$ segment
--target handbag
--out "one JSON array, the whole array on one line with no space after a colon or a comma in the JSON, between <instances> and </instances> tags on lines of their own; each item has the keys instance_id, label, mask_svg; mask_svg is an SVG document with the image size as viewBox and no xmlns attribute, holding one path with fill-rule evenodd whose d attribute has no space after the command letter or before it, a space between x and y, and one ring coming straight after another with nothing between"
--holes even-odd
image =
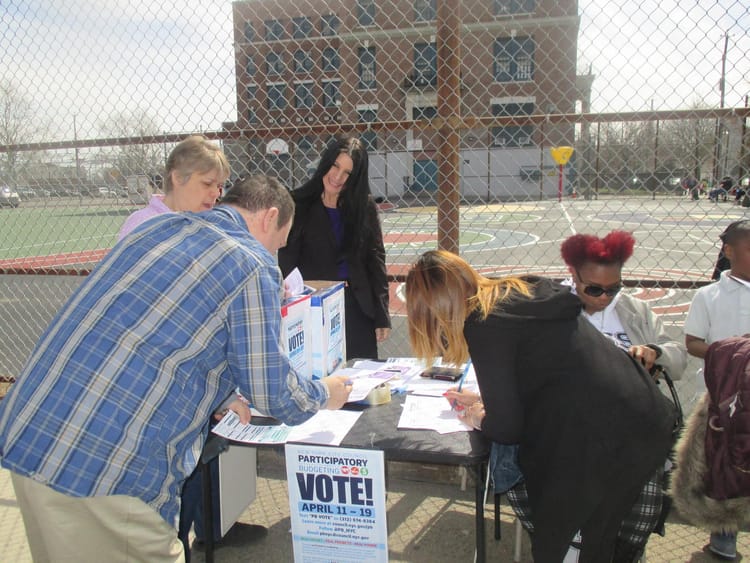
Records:
<instances>
[{"instance_id":1,"label":"handbag","mask_svg":"<svg viewBox=\"0 0 750 563\"><path fill-rule=\"evenodd\" d=\"M678 393L674 384L674 382L667 372L662 367L661 375L668 387L671 397L676 409L675 433L675 439L684 426L684 414Z\"/></svg>"},{"instance_id":2,"label":"handbag","mask_svg":"<svg viewBox=\"0 0 750 563\"><path fill-rule=\"evenodd\" d=\"M663 380L666 384L669 390L672 401L675 407L675 425L672 433L673 447L669 455L668 468L665 468L662 487L664 493L662 497L662 504L659 518L653 532L663 536L665 535L665 528L666 520L670 512L673 505L673 498L666 492L669 490L671 473L674 468L674 464L675 454L674 447L684 427L684 414L679 396L676 389L674 382L665 369L658 365L654 367L653 374L660 376L656 380L657 385Z\"/></svg>"}]
</instances>

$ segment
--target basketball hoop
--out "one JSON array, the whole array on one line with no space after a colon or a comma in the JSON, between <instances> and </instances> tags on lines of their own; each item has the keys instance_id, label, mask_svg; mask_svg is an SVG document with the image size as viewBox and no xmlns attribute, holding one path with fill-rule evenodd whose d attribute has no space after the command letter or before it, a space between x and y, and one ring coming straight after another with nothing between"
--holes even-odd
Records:
<instances>
[{"instance_id":1,"label":"basketball hoop","mask_svg":"<svg viewBox=\"0 0 750 563\"><path fill-rule=\"evenodd\" d=\"M280 138L276 138L269 141L266 146L266 154L273 155L277 157L280 155L289 153L289 146L287 142Z\"/></svg>"}]
</instances>

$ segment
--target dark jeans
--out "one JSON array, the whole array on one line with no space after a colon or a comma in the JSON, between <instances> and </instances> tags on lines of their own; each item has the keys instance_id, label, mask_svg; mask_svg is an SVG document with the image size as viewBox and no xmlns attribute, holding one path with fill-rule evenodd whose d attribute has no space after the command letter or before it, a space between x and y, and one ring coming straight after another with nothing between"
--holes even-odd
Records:
<instances>
[{"instance_id":1,"label":"dark jeans","mask_svg":"<svg viewBox=\"0 0 750 563\"><path fill-rule=\"evenodd\" d=\"M202 497L202 472L199 465L195 470L184 482L181 497L181 506L178 533L178 537L184 545L186 563L190 563L189 531L193 525L197 540L204 540ZM216 516L219 512L219 489L218 466L218 456L209 462L208 467L210 471L213 512L214 543L221 538L219 520Z\"/></svg>"}]
</instances>

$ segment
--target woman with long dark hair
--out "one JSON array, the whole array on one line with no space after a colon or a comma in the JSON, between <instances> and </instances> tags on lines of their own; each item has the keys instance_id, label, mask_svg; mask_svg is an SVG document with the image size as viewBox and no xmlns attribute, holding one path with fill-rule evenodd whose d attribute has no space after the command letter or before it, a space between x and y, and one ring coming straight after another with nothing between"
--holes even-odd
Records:
<instances>
[{"instance_id":1,"label":"woman with long dark hair","mask_svg":"<svg viewBox=\"0 0 750 563\"><path fill-rule=\"evenodd\" d=\"M356 137L347 136L336 139L327 146L311 179L292 193L296 206L294 222L286 247L279 250L279 263L285 276L295 267L299 269L304 279L345 281L345 291L346 340L347 358L378 358L377 343L387 339L390 333L389 298L383 239L376 205L370 191L368 171L368 154L361 141Z\"/></svg>"}]
</instances>

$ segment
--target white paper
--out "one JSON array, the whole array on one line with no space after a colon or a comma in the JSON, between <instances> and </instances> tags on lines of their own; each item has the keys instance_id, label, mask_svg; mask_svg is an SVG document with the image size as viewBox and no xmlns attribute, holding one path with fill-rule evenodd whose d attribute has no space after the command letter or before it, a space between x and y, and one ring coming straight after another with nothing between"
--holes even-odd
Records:
<instances>
[{"instance_id":1,"label":"white paper","mask_svg":"<svg viewBox=\"0 0 750 563\"><path fill-rule=\"evenodd\" d=\"M347 376L352 384L352 390L349 397L348 402L355 402L364 400L373 389L387 382L395 377L397 373L383 369L381 364L381 369L377 371L373 371L368 369L350 368L344 368L333 373L337 375Z\"/></svg>"},{"instance_id":2,"label":"white paper","mask_svg":"<svg viewBox=\"0 0 750 563\"><path fill-rule=\"evenodd\" d=\"M474 430L458 418L457 412L453 411L448 401L442 397L433 397L408 395L405 400L402 413L398 423L397 429L423 429L434 430L442 434L463 431L469 431Z\"/></svg>"},{"instance_id":3,"label":"white paper","mask_svg":"<svg viewBox=\"0 0 750 563\"><path fill-rule=\"evenodd\" d=\"M301 295L306 289L302 275L298 268L295 267L284 280L284 284L286 295L286 297Z\"/></svg>"},{"instance_id":4,"label":"white paper","mask_svg":"<svg viewBox=\"0 0 750 563\"><path fill-rule=\"evenodd\" d=\"M354 425L362 413L357 411L331 410L321 410L305 422L297 426L277 425L255 425L251 423L243 426L235 412L230 411L211 431L230 440L255 444L283 444L287 442L299 442L324 445L331 445L338 446Z\"/></svg>"}]
</instances>

